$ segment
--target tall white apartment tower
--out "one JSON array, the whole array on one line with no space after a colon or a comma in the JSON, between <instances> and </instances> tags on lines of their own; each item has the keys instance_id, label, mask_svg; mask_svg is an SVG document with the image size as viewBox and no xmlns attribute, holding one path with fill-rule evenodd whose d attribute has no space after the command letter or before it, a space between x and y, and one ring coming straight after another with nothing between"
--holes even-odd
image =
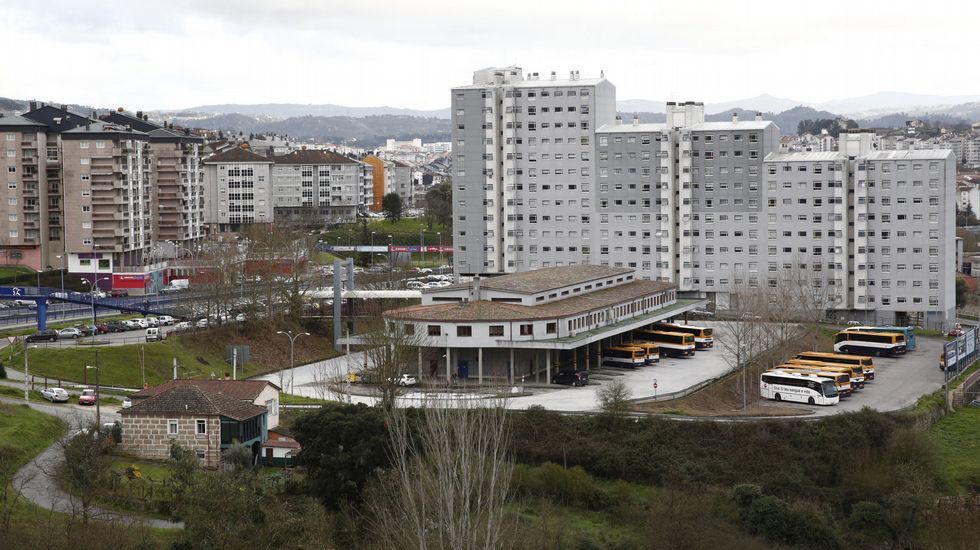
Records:
<instances>
[{"instance_id":1,"label":"tall white apartment tower","mask_svg":"<svg viewBox=\"0 0 980 550\"><path fill-rule=\"evenodd\" d=\"M615 119L615 87L603 78L582 79L575 70L563 81L553 73L543 80L536 72L523 76L520 66L501 68L489 68L474 72L473 84L452 89L454 237L457 248L454 258L457 274L499 274L551 266L594 263L591 226L593 213L594 129Z\"/></svg>"}]
</instances>

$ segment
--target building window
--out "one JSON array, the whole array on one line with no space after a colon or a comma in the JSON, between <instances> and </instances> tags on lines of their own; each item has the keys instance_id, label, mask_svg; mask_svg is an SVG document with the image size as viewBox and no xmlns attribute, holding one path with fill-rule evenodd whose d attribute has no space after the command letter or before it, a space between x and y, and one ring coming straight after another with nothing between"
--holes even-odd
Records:
<instances>
[{"instance_id":1,"label":"building window","mask_svg":"<svg viewBox=\"0 0 980 550\"><path fill-rule=\"evenodd\" d=\"M441 334L441 330L439 325L428 325L427 330L428 337L429 336L440 336Z\"/></svg>"},{"instance_id":2,"label":"building window","mask_svg":"<svg viewBox=\"0 0 980 550\"><path fill-rule=\"evenodd\" d=\"M520 326L520 335L525 336L529 335L533 335L533 324L523 324L521 325Z\"/></svg>"},{"instance_id":3,"label":"building window","mask_svg":"<svg viewBox=\"0 0 980 550\"><path fill-rule=\"evenodd\" d=\"M168 427L167 432L169 436L174 436L178 435L178 421L175 419L171 419L166 422Z\"/></svg>"},{"instance_id":4,"label":"building window","mask_svg":"<svg viewBox=\"0 0 980 550\"><path fill-rule=\"evenodd\" d=\"M196 431L196 435L207 435L207 421L203 419L195 419Z\"/></svg>"},{"instance_id":5,"label":"building window","mask_svg":"<svg viewBox=\"0 0 980 550\"><path fill-rule=\"evenodd\" d=\"M468 337L472 336L472 326L457 326L457 337Z\"/></svg>"},{"instance_id":6,"label":"building window","mask_svg":"<svg viewBox=\"0 0 980 550\"><path fill-rule=\"evenodd\" d=\"M504 336L504 325L491 325L489 328L489 336L493 337L494 336Z\"/></svg>"},{"instance_id":7,"label":"building window","mask_svg":"<svg viewBox=\"0 0 980 550\"><path fill-rule=\"evenodd\" d=\"M555 334L557 331L557 323L555 322L549 322L546 326L546 333L549 334Z\"/></svg>"}]
</instances>

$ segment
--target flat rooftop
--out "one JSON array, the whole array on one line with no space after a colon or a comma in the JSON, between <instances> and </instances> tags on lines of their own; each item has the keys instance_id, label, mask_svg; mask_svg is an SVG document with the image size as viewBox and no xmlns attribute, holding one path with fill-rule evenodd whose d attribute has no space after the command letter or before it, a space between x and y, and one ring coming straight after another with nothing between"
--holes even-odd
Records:
<instances>
[{"instance_id":1,"label":"flat rooftop","mask_svg":"<svg viewBox=\"0 0 980 550\"><path fill-rule=\"evenodd\" d=\"M620 268L612 268L604 266L586 264L582 265L553 267L490 277L480 277L480 289L525 294L535 294L591 281L624 275L633 273L634 269ZM474 282L468 282L422 291L426 294L436 294L442 291L472 288Z\"/></svg>"}]
</instances>

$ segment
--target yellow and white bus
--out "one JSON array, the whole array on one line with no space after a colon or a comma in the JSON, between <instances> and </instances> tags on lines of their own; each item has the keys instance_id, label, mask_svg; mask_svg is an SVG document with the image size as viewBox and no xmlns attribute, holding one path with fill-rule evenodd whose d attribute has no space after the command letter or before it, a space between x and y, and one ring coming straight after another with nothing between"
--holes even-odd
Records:
<instances>
[{"instance_id":1,"label":"yellow and white bus","mask_svg":"<svg viewBox=\"0 0 980 550\"><path fill-rule=\"evenodd\" d=\"M796 358L804 360L842 364L853 365L861 365L863 373L867 380L875 380L875 367L872 358L867 356L845 354L829 352L821 352L809 351L799 353Z\"/></svg>"},{"instance_id":2,"label":"yellow and white bus","mask_svg":"<svg viewBox=\"0 0 980 550\"><path fill-rule=\"evenodd\" d=\"M712 328L676 323L653 323L649 328L653 330L672 332L680 332L690 334L694 336L696 347L699 350L712 348L714 341Z\"/></svg>"},{"instance_id":3,"label":"yellow and white bus","mask_svg":"<svg viewBox=\"0 0 980 550\"><path fill-rule=\"evenodd\" d=\"M603 349L600 362L602 366L631 369L644 366L646 363L646 353L644 349L640 347L628 345L623 345L619 346L613 346Z\"/></svg>"},{"instance_id":4,"label":"yellow and white bus","mask_svg":"<svg viewBox=\"0 0 980 550\"><path fill-rule=\"evenodd\" d=\"M813 405L836 405L839 401L839 395L834 381L829 378L806 374L789 373L776 371L769 371L761 374L760 387L760 393L761 397L778 401L793 401L807 403Z\"/></svg>"},{"instance_id":5,"label":"yellow and white bus","mask_svg":"<svg viewBox=\"0 0 980 550\"><path fill-rule=\"evenodd\" d=\"M639 347L644 350L646 357L646 364L649 365L659 362L660 354L658 343L645 341L632 341L623 345Z\"/></svg>"},{"instance_id":6,"label":"yellow and white bus","mask_svg":"<svg viewBox=\"0 0 980 550\"><path fill-rule=\"evenodd\" d=\"M905 334L890 332L850 331L846 330L836 333L834 349L838 353L874 356L885 356L892 357L906 353Z\"/></svg>"},{"instance_id":7,"label":"yellow and white bus","mask_svg":"<svg viewBox=\"0 0 980 550\"><path fill-rule=\"evenodd\" d=\"M796 359L790 359L785 364L798 365L823 370L830 372L842 372L849 375L851 384L853 390L863 389L866 381L866 376L862 368L858 365L852 365L811 361Z\"/></svg>"},{"instance_id":8,"label":"yellow and white bus","mask_svg":"<svg viewBox=\"0 0 980 550\"><path fill-rule=\"evenodd\" d=\"M678 357L691 356L695 355L696 346L694 336L686 333L651 330L642 329L633 332L633 336L637 339L651 341L657 343L660 351L661 357L665 355Z\"/></svg>"}]
</instances>

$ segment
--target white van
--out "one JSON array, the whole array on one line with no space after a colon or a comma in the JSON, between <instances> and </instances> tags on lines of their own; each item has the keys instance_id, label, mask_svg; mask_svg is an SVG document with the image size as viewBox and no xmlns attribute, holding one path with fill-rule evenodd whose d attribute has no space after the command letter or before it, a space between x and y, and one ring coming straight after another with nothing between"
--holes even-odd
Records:
<instances>
[{"instance_id":1,"label":"white van","mask_svg":"<svg viewBox=\"0 0 980 550\"><path fill-rule=\"evenodd\" d=\"M152 327L146 329L145 333L145 337L147 342L154 341L158 341L162 340L166 337L159 328Z\"/></svg>"}]
</instances>

